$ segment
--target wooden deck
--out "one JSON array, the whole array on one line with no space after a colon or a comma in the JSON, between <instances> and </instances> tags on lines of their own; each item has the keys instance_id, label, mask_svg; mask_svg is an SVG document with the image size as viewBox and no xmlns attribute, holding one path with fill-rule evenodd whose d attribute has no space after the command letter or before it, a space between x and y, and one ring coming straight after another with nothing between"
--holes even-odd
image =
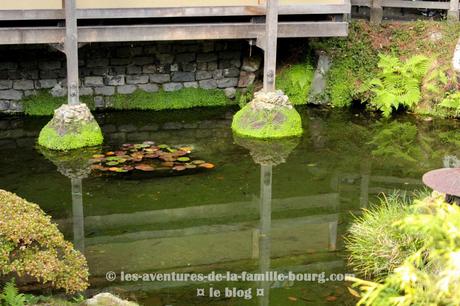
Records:
<instances>
[{"instance_id":1,"label":"wooden deck","mask_svg":"<svg viewBox=\"0 0 460 306\"><path fill-rule=\"evenodd\" d=\"M130 41L192 40L215 39L259 39L263 37L266 24L250 19L259 16L264 17L266 13L266 0L258 0L135 0L131 1L121 0L76 0L76 20L98 20L97 26L78 26L78 43ZM280 0L278 15L320 15L325 16L322 21L279 22L278 37L322 37L347 35L347 23L333 20L326 17L348 14L351 8L349 0ZM61 0L2 0L0 4L0 20L11 22L29 20L43 21L48 20L63 20L65 16ZM30 27L21 25L17 27L0 27L0 44L62 44L65 36L65 28L58 26L38 26ZM237 21L218 22L214 21L206 22L203 17L247 18L247 22ZM123 19L128 20L130 24L123 22L119 25L99 25L103 20ZM187 17L187 22L163 22L167 18ZM153 20L161 17L162 23Z\"/></svg>"}]
</instances>

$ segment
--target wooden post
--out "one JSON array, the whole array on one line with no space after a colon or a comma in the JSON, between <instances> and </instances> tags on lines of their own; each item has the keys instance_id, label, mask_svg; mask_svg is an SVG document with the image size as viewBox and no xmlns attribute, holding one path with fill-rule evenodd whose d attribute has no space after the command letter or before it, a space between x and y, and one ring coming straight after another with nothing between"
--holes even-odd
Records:
<instances>
[{"instance_id":1,"label":"wooden post","mask_svg":"<svg viewBox=\"0 0 460 306\"><path fill-rule=\"evenodd\" d=\"M450 0L450 4L447 16L448 18L449 19L453 21L459 21L459 0Z\"/></svg>"},{"instance_id":2,"label":"wooden post","mask_svg":"<svg viewBox=\"0 0 460 306\"><path fill-rule=\"evenodd\" d=\"M371 0L372 5L370 9L370 22L377 25L380 24L383 18L383 11L382 4L382 0Z\"/></svg>"},{"instance_id":3,"label":"wooden post","mask_svg":"<svg viewBox=\"0 0 460 306\"><path fill-rule=\"evenodd\" d=\"M79 84L78 61L78 40L76 12L76 0L63 0L63 3L65 11L66 28L65 47L65 51L67 62L67 71L68 93L68 104L73 105L77 105L80 103L79 98Z\"/></svg>"},{"instance_id":4,"label":"wooden post","mask_svg":"<svg viewBox=\"0 0 460 306\"><path fill-rule=\"evenodd\" d=\"M278 0L267 0L266 16L266 20L264 60L264 78L263 80L264 84L263 88L265 92L275 91L276 62L277 50L278 24Z\"/></svg>"}]
</instances>

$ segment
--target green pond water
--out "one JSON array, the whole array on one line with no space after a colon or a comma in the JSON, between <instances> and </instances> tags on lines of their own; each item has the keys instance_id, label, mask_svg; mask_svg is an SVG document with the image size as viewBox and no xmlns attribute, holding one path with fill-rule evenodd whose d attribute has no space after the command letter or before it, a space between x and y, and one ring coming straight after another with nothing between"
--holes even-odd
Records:
<instances>
[{"instance_id":1,"label":"green pond water","mask_svg":"<svg viewBox=\"0 0 460 306\"><path fill-rule=\"evenodd\" d=\"M120 281L121 273L213 273L265 272L270 271L304 273L348 273L343 245L343 236L354 214L376 201L379 193L401 189L411 191L423 188L420 177L430 169L456 165L460 152L459 122L446 120L424 120L401 116L385 123L361 113L328 111L301 107L305 134L295 142L258 144L235 140L230 129L232 109L209 109L169 112L119 112L96 115L107 141L101 151L115 149L124 143L137 143L148 140L171 145L193 147L192 157L215 163L215 169L191 175L142 179L126 179L91 175L81 179L82 173L68 172L59 162L61 158L46 158L34 146L39 130L50 118L0 117L0 187L36 203L53 218L68 239L85 254L90 267L91 281L90 295L103 291L109 291L146 305L352 305L357 301L348 293L346 282L308 282L278 281L273 283L230 281L222 282ZM252 299L225 297L225 288L252 290ZM210 288L222 290L221 297L208 297ZM114 271L118 278L112 282L106 281L106 273ZM197 289L204 289L206 297L197 296ZM263 290L263 296L256 296L257 289Z\"/></svg>"}]
</instances>

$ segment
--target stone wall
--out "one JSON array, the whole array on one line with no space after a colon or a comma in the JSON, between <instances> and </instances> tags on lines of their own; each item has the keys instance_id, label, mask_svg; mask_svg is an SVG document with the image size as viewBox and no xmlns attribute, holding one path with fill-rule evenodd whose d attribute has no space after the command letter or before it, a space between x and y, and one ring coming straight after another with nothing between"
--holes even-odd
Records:
<instances>
[{"instance_id":1,"label":"stone wall","mask_svg":"<svg viewBox=\"0 0 460 306\"><path fill-rule=\"evenodd\" d=\"M246 88L253 83L259 73L261 58L260 53L248 58L247 41L193 41L187 42L112 43L86 45L79 50L80 96L93 96L97 109L108 106L111 96L118 94L130 94L137 90L149 92L178 90L189 87L224 90L228 97L232 98L237 90ZM54 96L67 96L65 55L49 46L39 45L31 46L0 46L0 112L23 112L21 101L26 96L35 94L40 90L47 90Z\"/></svg>"}]
</instances>

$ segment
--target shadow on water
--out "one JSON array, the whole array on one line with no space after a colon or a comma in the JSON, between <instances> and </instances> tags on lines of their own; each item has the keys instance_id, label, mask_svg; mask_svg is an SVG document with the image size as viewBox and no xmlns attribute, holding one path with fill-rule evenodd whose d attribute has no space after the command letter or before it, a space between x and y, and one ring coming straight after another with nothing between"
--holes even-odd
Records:
<instances>
[{"instance_id":1,"label":"shadow on water","mask_svg":"<svg viewBox=\"0 0 460 306\"><path fill-rule=\"evenodd\" d=\"M215 110L204 117L192 118L186 113L176 112L169 119L163 114L143 112L114 113L98 117L106 139L105 147L64 155L34 149L34 141L40 126L29 118L4 118L0 121L1 167L0 188L8 190L39 204L57 223L67 238L86 254L90 268L92 285L89 293L108 290L148 305L284 305L294 302L299 305L353 305L356 301L348 294L345 282L291 281L261 282L226 282L120 281L120 273L190 272L207 274L213 271L239 273L244 271L258 273L269 271L304 273L343 273L347 270L342 238L351 219L351 215L375 201L378 193L401 189L411 191L422 187L420 177L426 170L456 164L460 151L460 139L454 132L458 127L458 122L442 120L427 123L404 117L390 122L378 122L362 115L301 109L306 131L303 137L285 142L260 142L234 138L230 129L232 111ZM158 143L192 146L199 157L213 162L217 167L209 172L177 177L165 177L148 180L116 180L92 175L87 161L95 152L145 140L154 140ZM225 287L251 291L253 299L225 298ZM104 276L110 271L117 272L118 279L109 283ZM210 288L222 291L221 297L208 297ZM197 289L205 289L206 297L197 296ZM264 293L257 297L257 289Z\"/></svg>"}]
</instances>

